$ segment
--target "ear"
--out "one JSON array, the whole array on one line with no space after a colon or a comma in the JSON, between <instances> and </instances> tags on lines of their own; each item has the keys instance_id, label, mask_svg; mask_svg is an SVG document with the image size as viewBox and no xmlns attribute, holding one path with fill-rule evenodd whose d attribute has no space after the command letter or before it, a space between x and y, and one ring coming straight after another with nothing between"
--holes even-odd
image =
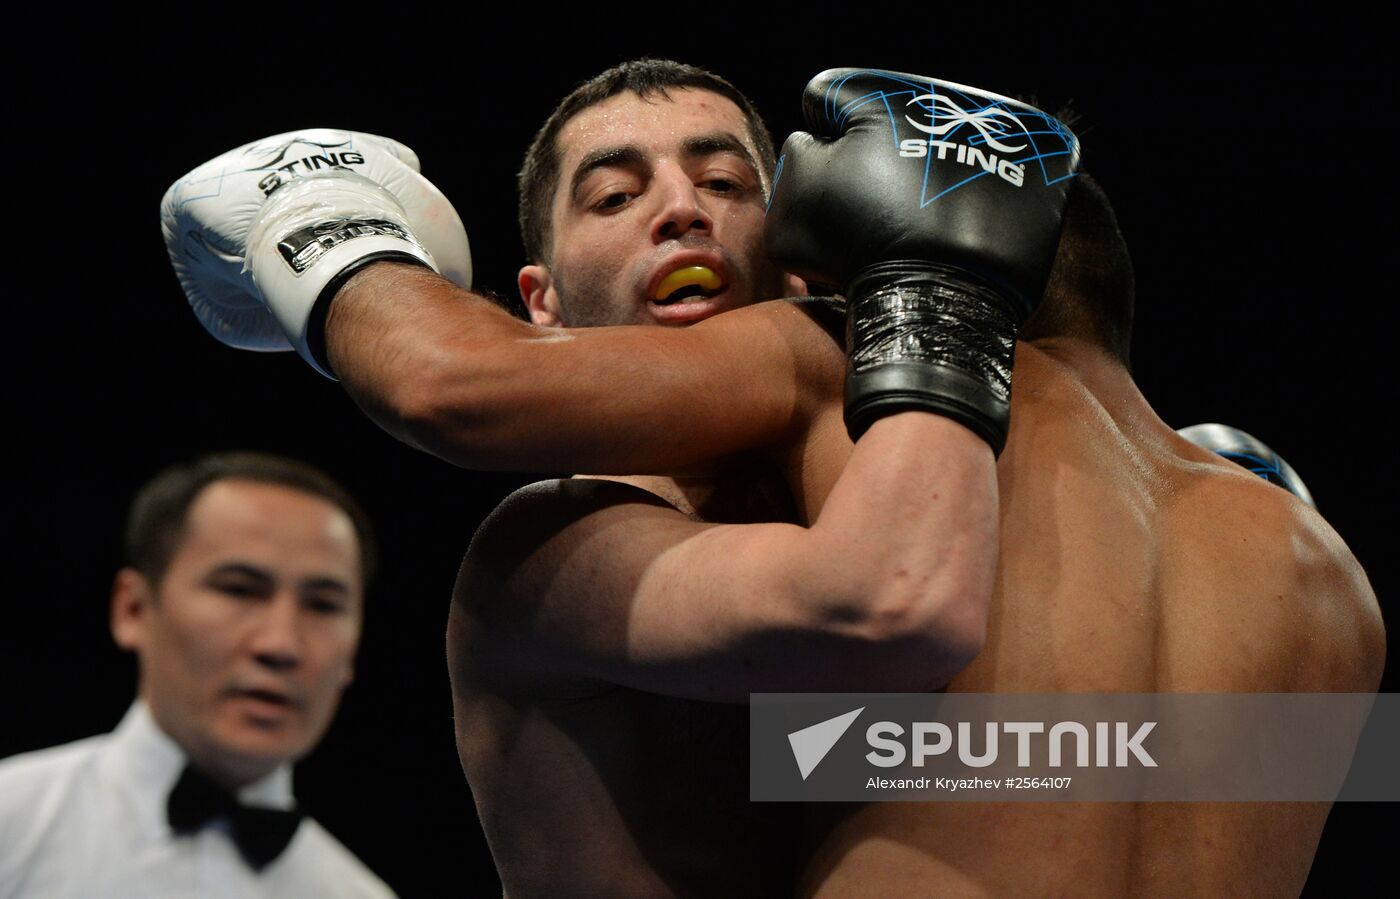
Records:
<instances>
[{"instance_id":1,"label":"ear","mask_svg":"<svg viewBox=\"0 0 1400 899\"><path fill-rule=\"evenodd\" d=\"M798 297L811 295L808 286L803 279L795 275L789 274L785 274L784 279L784 297Z\"/></svg>"},{"instance_id":2,"label":"ear","mask_svg":"<svg viewBox=\"0 0 1400 899\"><path fill-rule=\"evenodd\" d=\"M117 645L125 649L138 652L144 646L148 613L154 599L154 592L144 575L127 566L116 573L112 590L110 624L112 635Z\"/></svg>"},{"instance_id":3,"label":"ear","mask_svg":"<svg viewBox=\"0 0 1400 899\"><path fill-rule=\"evenodd\" d=\"M521 297L534 323L541 326L556 327L562 326L562 318L558 295L554 287L553 278L547 267L534 264L521 267L518 277L518 285Z\"/></svg>"}]
</instances>

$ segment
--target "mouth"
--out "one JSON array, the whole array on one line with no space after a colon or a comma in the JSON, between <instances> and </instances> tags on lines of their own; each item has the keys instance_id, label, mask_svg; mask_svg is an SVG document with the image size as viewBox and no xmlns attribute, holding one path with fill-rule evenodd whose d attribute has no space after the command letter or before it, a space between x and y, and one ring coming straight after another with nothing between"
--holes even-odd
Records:
<instances>
[{"instance_id":1,"label":"mouth","mask_svg":"<svg viewBox=\"0 0 1400 899\"><path fill-rule=\"evenodd\" d=\"M283 694L271 690L263 689L251 689L243 691L243 695L260 701L278 705L290 705L291 703L289 698Z\"/></svg>"},{"instance_id":2,"label":"mouth","mask_svg":"<svg viewBox=\"0 0 1400 899\"><path fill-rule=\"evenodd\" d=\"M663 306L701 299L708 299L723 291L726 285L720 275L707 266L699 265L690 265L672 271L659 282L653 292L652 302Z\"/></svg>"},{"instance_id":3,"label":"mouth","mask_svg":"<svg viewBox=\"0 0 1400 899\"><path fill-rule=\"evenodd\" d=\"M256 717L282 717L296 711L298 706L288 694L271 689L261 688L237 689L233 695Z\"/></svg>"},{"instance_id":4,"label":"mouth","mask_svg":"<svg viewBox=\"0 0 1400 899\"><path fill-rule=\"evenodd\" d=\"M707 265L696 261L673 269L657 280L648 293L648 304L656 321L666 324L690 324L708 317L724 309L723 296L731 286L723 269L718 266Z\"/></svg>"}]
</instances>

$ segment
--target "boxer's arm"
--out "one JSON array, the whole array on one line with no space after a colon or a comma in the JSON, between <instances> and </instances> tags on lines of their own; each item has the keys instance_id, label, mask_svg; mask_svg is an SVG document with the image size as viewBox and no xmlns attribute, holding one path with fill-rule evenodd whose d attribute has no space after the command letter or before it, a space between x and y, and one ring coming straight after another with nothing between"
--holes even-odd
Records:
<instances>
[{"instance_id":1,"label":"boxer's arm","mask_svg":"<svg viewBox=\"0 0 1400 899\"><path fill-rule=\"evenodd\" d=\"M839 390L841 352L812 319L789 303L768 303L727 313L686 329L622 327L567 329L543 328L512 317L490 301L463 290L424 268L383 262L366 268L345 284L331 305L326 328L330 364L361 408L382 427L400 439L466 468L616 474L673 471L730 453L772 445L800 430L820 395Z\"/></svg>"},{"instance_id":2,"label":"boxer's arm","mask_svg":"<svg viewBox=\"0 0 1400 899\"><path fill-rule=\"evenodd\" d=\"M752 334L735 322L680 335L662 328L575 333L524 325L470 292L471 262L465 230L450 203L418 171L416 154L396 141L364 133L307 128L258 140L221 155L175 180L162 199L162 230L173 267L200 322L221 342L246 349L295 349L319 371L344 377L354 397L391 433L462 465L486 469L613 472L675 471L693 462L777 442L803 413L794 377L802 347L795 328L829 344L819 328L792 309L757 313ZM390 265L385 258L422 265Z\"/></svg>"},{"instance_id":3,"label":"boxer's arm","mask_svg":"<svg viewBox=\"0 0 1400 899\"><path fill-rule=\"evenodd\" d=\"M981 650L998 549L996 485L991 449L970 431L940 416L907 413L879 421L863 436L816 522L809 529L785 524L715 525L692 520L643 490L611 481L575 480L542 484L516 495L482 526L469 551L455 591L455 667L492 682L582 680L701 700L743 702L755 691L928 690L943 684Z\"/></svg>"}]
</instances>

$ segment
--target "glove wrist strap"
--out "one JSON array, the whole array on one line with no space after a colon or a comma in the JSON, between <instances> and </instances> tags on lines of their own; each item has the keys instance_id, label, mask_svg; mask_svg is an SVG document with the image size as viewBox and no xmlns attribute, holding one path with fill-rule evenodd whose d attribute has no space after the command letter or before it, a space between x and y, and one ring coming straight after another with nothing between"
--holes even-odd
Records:
<instances>
[{"instance_id":1,"label":"glove wrist strap","mask_svg":"<svg viewBox=\"0 0 1400 899\"><path fill-rule=\"evenodd\" d=\"M907 410L925 410L950 417L977 433L999 454L1005 443L1009 422L1011 376L1016 332L1022 319L1017 306L989 285L960 270L932 263L894 262L870 268L854 278L848 292L849 308L847 336L848 358L845 418L850 435L857 439L877 418Z\"/></svg>"},{"instance_id":2,"label":"glove wrist strap","mask_svg":"<svg viewBox=\"0 0 1400 899\"><path fill-rule=\"evenodd\" d=\"M320 175L296 179L273 190L248 236L248 264L257 288L298 353L322 374L332 378L324 348L324 321L329 302L348 277L373 260L392 259L416 262L437 271L433 259L408 229L404 212L392 195L373 182L349 171L335 170Z\"/></svg>"}]
</instances>

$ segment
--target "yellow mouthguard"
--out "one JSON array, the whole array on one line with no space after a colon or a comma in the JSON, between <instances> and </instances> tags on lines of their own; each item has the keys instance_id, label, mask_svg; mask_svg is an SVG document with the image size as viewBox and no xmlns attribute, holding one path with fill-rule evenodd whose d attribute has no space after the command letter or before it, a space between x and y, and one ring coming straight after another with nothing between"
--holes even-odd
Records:
<instances>
[{"instance_id":1,"label":"yellow mouthguard","mask_svg":"<svg viewBox=\"0 0 1400 899\"><path fill-rule=\"evenodd\" d=\"M676 291L686 286L697 285L708 291L718 290L723 283L718 275L707 267L698 265L680 268L669 274L658 284L655 299L664 300Z\"/></svg>"}]
</instances>

